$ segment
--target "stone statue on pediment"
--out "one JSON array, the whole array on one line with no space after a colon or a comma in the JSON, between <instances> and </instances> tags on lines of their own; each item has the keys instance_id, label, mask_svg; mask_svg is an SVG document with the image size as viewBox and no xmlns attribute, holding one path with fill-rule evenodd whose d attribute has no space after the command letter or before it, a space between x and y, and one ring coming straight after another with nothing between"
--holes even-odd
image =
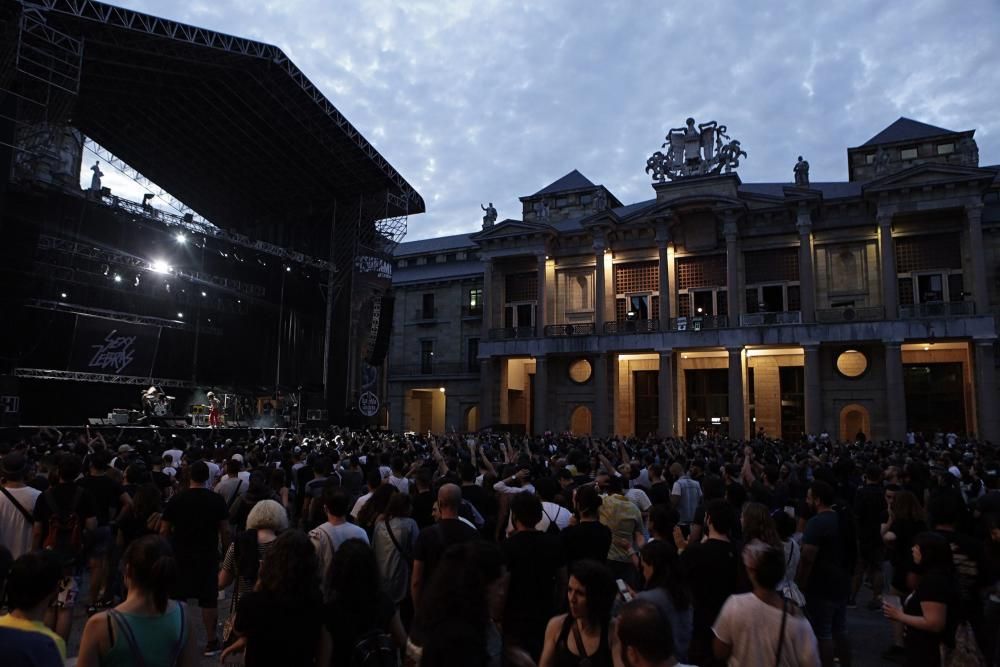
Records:
<instances>
[{"instance_id":1,"label":"stone statue on pediment","mask_svg":"<svg viewBox=\"0 0 1000 667\"><path fill-rule=\"evenodd\" d=\"M794 177L794 182L797 187L809 187L809 164L800 154L793 169Z\"/></svg>"},{"instance_id":2,"label":"stone statue on pediment","mask_svg":"<svg viewBox=\"0 0 1000 667\"><path fill-rule=\"evenodd\" d=\"M606 210L608 206L607 197L603 189L598 189L594 196L594 206L595 210L600 211Z\"/></svg>"},{"instance_id":3,"label":"stone statue on pediment","mask_svg":"<svg viewBox=\"0 0 1000 667\"><path fill-rule=\"evenodd\" d=\"M492 227L496 222L498 215L497 211L494 207L492 202L489 202L485 207L481 205L481 209L486 212L483 218L483 229Z\"/></svg>"},{"instance_id":4,"label":"stone statue on pediment","mask_svg":"<svg viewBox=\"0 0 1000 667\"><path fill-rule=\"evenodd\" d=\"M90 189L93 192L99 193L102 188L102 184L101 179L104 175L99 168L99 162L95 162L91 169L93 173Z\"/></svg>"}]
</instances>

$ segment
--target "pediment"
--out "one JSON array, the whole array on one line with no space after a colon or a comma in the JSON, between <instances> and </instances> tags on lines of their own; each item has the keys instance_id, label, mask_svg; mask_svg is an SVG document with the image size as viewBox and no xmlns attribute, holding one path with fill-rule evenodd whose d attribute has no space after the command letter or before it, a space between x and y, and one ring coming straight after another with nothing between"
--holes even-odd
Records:
<instances>
[{"instance_id":1,"label":"pediment","mask_svg":"<svg viewBox=\"0 0 1000 667\"><path fill-rule=\"evenodd\" d=\"M928 163L914 166L904 170L870 181L863 186L863 192L873 192L895 190L904 188L932 186L960 182L992 181L996 174L991 170L973 167L935 163Z\"/></svg>"},{"instance_id":2,"label":"pediment","mask_svg":"<svg viewBox=\"0 0 1000 667\"><path fill-rule=\"evenodd\" d=\"M553 227L547 224L528 222L510 219L507 219L496 224L492 227L470 236L471 241L479 242L528 234L550 234L554 233Z\"/></svg>"}]
</instances>

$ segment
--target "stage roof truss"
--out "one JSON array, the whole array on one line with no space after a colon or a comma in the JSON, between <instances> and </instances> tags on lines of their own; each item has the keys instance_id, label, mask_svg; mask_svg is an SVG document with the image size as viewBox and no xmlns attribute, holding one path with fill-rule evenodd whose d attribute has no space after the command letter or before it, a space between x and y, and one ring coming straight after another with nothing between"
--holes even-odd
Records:
<instances>
[{"instance_id":1,"label":"stage roof truss","mask_svg":"<svg viewBox=\"0 0 1000 667\"><path fill-rule=\"evenodd\" d=\"M50 369L26 368L17 368L14 372L15 376L22 378L57 380L64 380L124 385L170 387L193 389L197 387L190 381L168 378L158 378L143 376L132 376L69 371Z\"/></svg>"}]
</instances>

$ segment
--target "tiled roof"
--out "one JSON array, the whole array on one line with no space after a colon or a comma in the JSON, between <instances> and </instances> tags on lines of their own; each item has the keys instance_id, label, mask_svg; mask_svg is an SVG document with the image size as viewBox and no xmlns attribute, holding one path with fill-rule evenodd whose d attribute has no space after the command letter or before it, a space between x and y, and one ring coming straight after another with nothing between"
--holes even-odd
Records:
<instances>
[{"instance_id":1,"label":"tiled roof","mask_svg":"<svg viewBox=\"0 0 1000 667\"><path fill-rule=\"evenodd\" d=\"M474 248L478 246L470 240L470 234L453 235L399 243L394 252L394 256L398 257L456 250L466 248Z\"/></svg>"},{"instance_id":2,"label":"tiled roof","mask_svg":"<svg viewBox=\"0 0 1000 667\"><path fill-rule=\"evenodd\" d=\"M591 181L581 174L578 170L574 170L542 189L535 193L532 197L580 189L597 187Z\"/></svg>"},{"instance_id":3,"label":"tiled roof","mask_svg":"<svg viewBox=\"0 0 1000 667\"><path fill-rule=\"evenodd\" d=\"M901 117L863 144L865 146L892 143L954 133L953 131L934 126L904 117Z\"/></svg>"},{"instance_id":4,"label":"tiled roof","mask_svg":"<svg viewBox=\"0 0 1000 667\"><path fill-rule=\"evenodd\" d=\"M825 199L833 199L860 196L862 183L846 182L828 182L810 183L809 189L821 191ZM790 181L783 183L742 183L737 190L744 193L784 198L784 188L794 186Z\"/></svg>"},{"instance_id":5,"label":"tiled roof","mask_svg":"<svg viewBox=\"0 0 1000 667\"><path fill-rule=\"evenodd\" d=\"M456 279L467 276L482 275L484 266L478 261L463 261L459 262L429 263L424 265L409 266L405 268L393 268L392 283L398 285Z\"/></svg>"}]
</instances>

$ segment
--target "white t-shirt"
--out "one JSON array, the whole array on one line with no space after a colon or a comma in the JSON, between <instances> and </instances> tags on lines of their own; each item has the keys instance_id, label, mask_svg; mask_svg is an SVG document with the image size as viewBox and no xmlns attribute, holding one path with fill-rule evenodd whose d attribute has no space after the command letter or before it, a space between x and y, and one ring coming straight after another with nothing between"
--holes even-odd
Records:
<instances>
[{"instance_id":1,"label":"white t-shirt","mask_svg":"<svg viewBox=\"0 0 1000 667\"><path fill-rule=\"evenodd\" d=\"M368 492L358 498L352 509L351 514L356 520L360 512L369 499L371 498L373 494L372 492Z\"/></svg>"},{"instance_id":2,"label":"white t-shirt","mask_svg":"<svg viewBox=\"0 0 1000 667\"><path fill-rule=\"evenodd\" d=\"M0 544L8 549L15 559L31 550L32 542L32 525L4 494L0 492ZM34 512L36 501L41 494L39 490L27 486L20 488L6 488L7 492L11 494L22 507L30 513Z\"/></svg>"},{"instance_id":3,"label":"white t-shirt","mask_svg":"<svg viewBox=\"0 0 1000 667\"><path fill-rule=\"evenodd\" d=\"M729 596L713 626L713 633L723 642L733 647L728 662L729 667L771 665L775 663L783 610L768 605L751 592ZM788 667L818 667L820 663L816 637L807 619L790 613L787 617L780 665Z\"/></svg>"},{"instance_id":4,"label":"white t-shirt","mask_svg":"<svg viewBox=\"0 0 1000 667\"><path fill-rule=\"evenodd\" d=\"M180 466L183 453L180 449L168 449L163 452L164 455L170 455L172 458L172 464L174 468Z\"/></svg>"},{"instance_id":5,"label":"white t-shirt","mask_svg":"<svg viewBox=\"0 0 1000 667\"><path fill-rule=\"evenodd\" d=\"M410 483L409 480L404 477L397 477L394 475L390 475L388 480L392 485L396 487L398 491L405 494L409 494L409 487Z\"/></svg>"},{"instance_id":6,"label":"white t-shirt","mask_svg":"<svg viewBox=\"0 0 1000 667\"><path fill-rule=\"evenodd\" d=\"M639 509L643 513L647 512L650 508L652 504L647 494L641 488L630 488L624 493L625 497L632 501Z\"/></svg>"}]
</instances>

